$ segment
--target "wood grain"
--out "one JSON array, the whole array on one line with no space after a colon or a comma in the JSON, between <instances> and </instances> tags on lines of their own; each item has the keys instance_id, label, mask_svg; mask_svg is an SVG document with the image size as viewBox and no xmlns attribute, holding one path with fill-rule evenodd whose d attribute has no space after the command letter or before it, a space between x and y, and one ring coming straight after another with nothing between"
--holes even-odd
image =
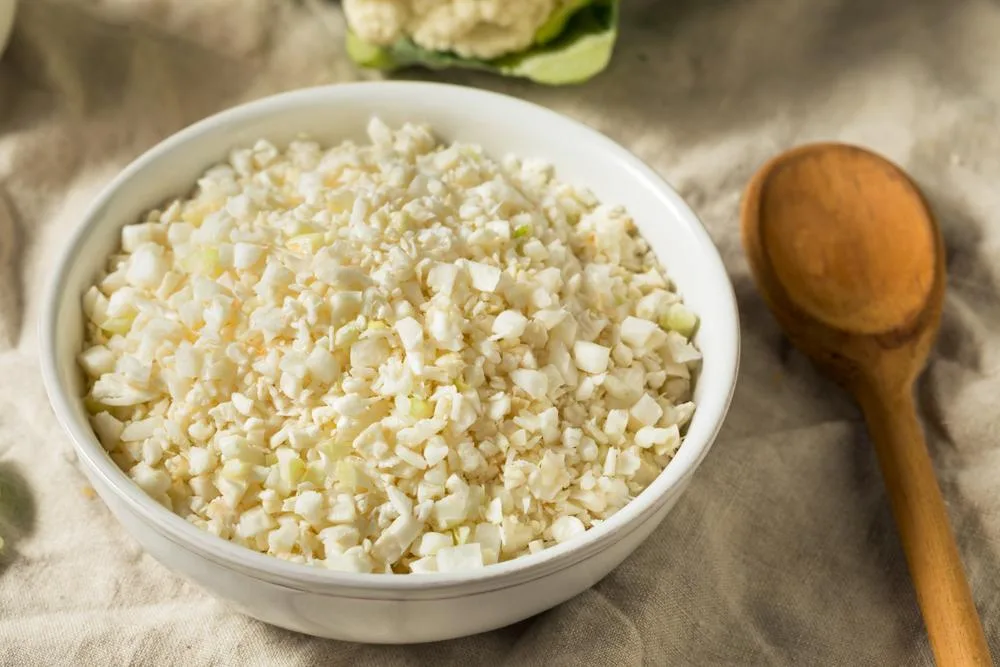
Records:
<instances>
[{"instance_id":1,"label":"wood grain","mask_svg":"<svg viewBox=\"0 0 1000 667\"><path fill-rule=\"evenodd\" d=\"M937 224L919 190L899 168L871 152L841 144L813 144L782 154L764 166L751 181L743 201L741 216L743 240L750 267L761 293L791 341L855 396L865 415L936 660L940 666L993 664L959 555L913 401L913 385L924 366L939 325L945 287L944 250Z\"/></svg>"}]
</instances>

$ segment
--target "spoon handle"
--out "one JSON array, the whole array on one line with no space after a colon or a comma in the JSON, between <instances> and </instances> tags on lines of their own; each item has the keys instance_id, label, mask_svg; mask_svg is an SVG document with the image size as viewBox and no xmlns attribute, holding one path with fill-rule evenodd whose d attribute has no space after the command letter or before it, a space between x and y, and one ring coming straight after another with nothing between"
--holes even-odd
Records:
<instances>
[{"instance_id":1,"label":"spoon handle","mask_svg":"<svg viewBox=\"0 0 1000 667\"><path fill-rule=\"evenodd\" d=\"M947 511L935 476L913 399L912 387L889 388L883 386L859 393L859 398L877 454L902 543L937 665L941 667L962 666L989 666L993 663L949 522Z\"/></svg>"}]
</instances>

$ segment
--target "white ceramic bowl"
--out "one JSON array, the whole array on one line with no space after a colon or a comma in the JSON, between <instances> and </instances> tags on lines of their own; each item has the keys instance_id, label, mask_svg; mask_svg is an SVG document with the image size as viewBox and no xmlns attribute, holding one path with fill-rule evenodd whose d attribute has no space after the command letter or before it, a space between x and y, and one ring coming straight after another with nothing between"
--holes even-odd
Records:
<instances>
[{"instance_id":1,"label":"white ceramic bowl","mask_svg":"<svg viewBox=\"0 0 1000 667\"><path fill-rule=\"evenodd\" d=\"M516 622L571 598L604 577L648 536L673 506L710 448L726 414L737 376L739 345L738 317L733 291L717 251L696 217L675 192L633 155L595 131L550 111L519 100L473 89L425 83L379 82L307 89L256 101L210 117L165 140L127 167L103 192L82 219L56 271L40 323L42 369L46 388L56 415L72 439L83 468L96 490L129 532L154 558L255 618L304 633L352 641L403 643L438 640L480 632ZM364 138L364 126L374 113L391 125L409 121L428 122L441 137L482 144L492 155L538 156L553 162L561 179L590 187L603 202L625 204L702 324L696 338L705 358L695 394L698 407L679 453L649 488L606 522L577 539L532 555L464 574L394 575L340 573L282 561L211 536L155 503L111 461L91 431L81 399L82 381L75 363L83 332L81 297L118 244L120 228L167 199L188 193L199 174L233 148L265 137L281 145L303 132L325 143Z\"/></svg>"}]
</instances>

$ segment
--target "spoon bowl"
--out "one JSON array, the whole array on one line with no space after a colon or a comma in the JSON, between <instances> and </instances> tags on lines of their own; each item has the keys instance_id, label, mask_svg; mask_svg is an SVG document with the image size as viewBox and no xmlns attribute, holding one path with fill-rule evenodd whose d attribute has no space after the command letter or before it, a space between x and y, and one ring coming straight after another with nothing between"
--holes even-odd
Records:
<instances>
[{"instance_id":1,"label":"spoon bowl","mask_svg":"<svg viewBox=\"0 0 1000 667\"><path fill-rule=\"evenodd\" d=\"M944 255L940 234L928 206L914 183L897 167L869 151L843 144L812 144L782 154L763 167L750 184L743 205L743 236L751 267L763 295L793 343L847 387L883 374L881 367L891 355L899 382L911 383L925 363L939 323L945 286Z\"/></svg>"},{"instance_id":2,"label":"spoon bowl","mask_svg":"<svg viewBox=\"0 0 1000 667\"><path fill-rule=\"evenodd\" d=\"M864 412L936 660L939 665L992 665L989 652L916 413L912 386L925 363L940 322L945 286L944 248L937 224L917 186L898 167L870 151L841 144L813 144L789 151L768 162L750 182L741 211L742 234L749 264L761 293L791 341L852 393Z\"/></svg>"}]
</instances>

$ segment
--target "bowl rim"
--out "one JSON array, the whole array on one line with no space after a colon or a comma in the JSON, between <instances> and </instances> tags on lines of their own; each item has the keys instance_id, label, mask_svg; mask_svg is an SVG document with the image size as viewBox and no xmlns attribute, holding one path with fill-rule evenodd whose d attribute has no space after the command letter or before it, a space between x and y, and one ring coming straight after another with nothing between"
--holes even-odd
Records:
<instances>
[{"instance_id":1,"label":"bowl rim","mask_svg":"<svg viewBox=\"0 0 1000 667\"><path fill-rule=\"evenodd\" d=\"M43 382L56 417L72 441L78 455L105 486L156 531L180 547L252 577L297 590L351 589L368 598L403 592L449 593L458 587L491 590L535 579L590 557L609 542L630 533L667 500L670 491L683 484L703 460L719 432L735 392L740 356L739 318L735 294L720 255L700 220L674 189L636 156L598 131L545 107L506 95L473 88L441 83L380 81L325 85L295 90L247 102L204 118L173 134L138 156L104 187L83 215L58 257L56 269L47 288L38 323ZM703 255L703 274L712 278L725 318L711 325L719 330L724 342L715 354L721 357L718 392L726 392L719 400L698 406L696 413L712 425L696 441L687 436L674 458L648 487L611 517L578 538L534 553L467 572L393 576L384 574L342 572L278 559L220 538L186 521L149 497L108 456L91 429L82 427L73 416L73 405L82 400L58 379L56 329L70 271L84 249L107 204L133 179L165 157L206 135L222 130L227 124L282 113L310 103L365 99L372 95L437 96L469 105L482 104L506 106L516 113L559 125L588 143L655 195L659 201L692 234Z\"/></svg>"}]
</instances>

